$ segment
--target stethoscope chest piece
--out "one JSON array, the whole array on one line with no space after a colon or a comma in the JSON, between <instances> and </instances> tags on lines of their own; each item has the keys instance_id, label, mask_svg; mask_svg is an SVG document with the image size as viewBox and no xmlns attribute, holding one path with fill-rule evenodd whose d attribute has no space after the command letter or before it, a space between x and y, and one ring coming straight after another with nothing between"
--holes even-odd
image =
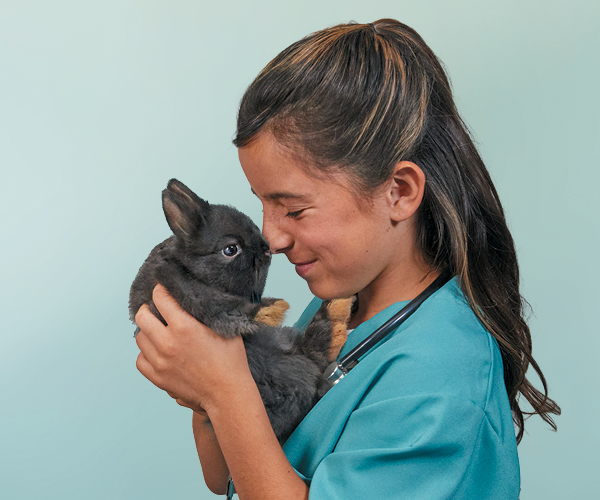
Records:
<instances>
[{"instance_id":1,"label":"stethoscope chest piece","mask_svg":"<svg viewBox=\"0 0 600 500\"><path fill-rule=\"evenodd\" d=\"M323 374L321 383L318 388L318 392L319 398L323 396L348 373L342 369L342 368L337 361L335 361L329 365Z\"/></svg>"}]
</instances>

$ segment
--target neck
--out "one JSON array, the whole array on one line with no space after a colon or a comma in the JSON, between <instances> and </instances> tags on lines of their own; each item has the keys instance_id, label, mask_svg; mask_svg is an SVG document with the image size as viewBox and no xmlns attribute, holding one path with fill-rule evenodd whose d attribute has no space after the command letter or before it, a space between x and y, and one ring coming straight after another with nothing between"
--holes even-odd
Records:
<instances>
[{"instance_id":1,"label":"neck","mask_svg":"<svg viewBox=\"0 0 600 500\"><path fill-rule=\"evenodd\" d=\"M370 319L383 310L397 302L412 300L424 290L439 276L439 272L428 267L424 262L421 256L415 254L409 259L396 263L393 267L386 269L374 280L358 293L358 309L348 322L348 328L353 328Z\"/></svg>"}]
</instances>

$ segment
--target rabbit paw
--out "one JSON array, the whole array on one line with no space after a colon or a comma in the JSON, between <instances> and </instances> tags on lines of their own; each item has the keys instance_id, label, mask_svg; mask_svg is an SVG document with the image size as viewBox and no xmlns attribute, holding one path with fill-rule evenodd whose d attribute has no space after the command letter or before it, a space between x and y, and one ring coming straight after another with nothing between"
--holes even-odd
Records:
<instances>
[{"instance_id":1,"label":"rabbit paw","mask_svg":"<svg viewBox=\"0 0 600 500\"><path fill-rule=\"evenodd\" d=\"M255 321L271 326L280 326L283 321L286 312L290 306L286 301L279 299L266 298L262 300L263 307L258 312L255 317Z\"/></svg>"},{"instance_id":2,"label":"rabbit paw","mask_svg":"<svg viewBox=\"0 0 600 500\"><path fill-rule=\"evenodd\" d=\"M225 338L230 338L242 335L257 333L260 325L246 317L239 315L222 315L213 319L207 325L217 334Z\"/></svg>"}]
</instances>

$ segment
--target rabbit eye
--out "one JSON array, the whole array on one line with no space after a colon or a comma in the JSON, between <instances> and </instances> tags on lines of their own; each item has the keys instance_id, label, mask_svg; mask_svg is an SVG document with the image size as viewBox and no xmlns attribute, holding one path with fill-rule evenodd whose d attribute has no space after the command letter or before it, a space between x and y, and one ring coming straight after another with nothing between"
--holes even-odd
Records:
<instances>
[{"instance_id":1,"label":"rabbit eye","mask_svg":"<svg viewBox=\"0 0 600 500\"><path fill-rule=\"evenodd\" d=\"M227 246L222 250L222 254L227 257L233 257L240 253L241 253L241 247L237 244L231 244Z\"/></svg>"}]
</instances>

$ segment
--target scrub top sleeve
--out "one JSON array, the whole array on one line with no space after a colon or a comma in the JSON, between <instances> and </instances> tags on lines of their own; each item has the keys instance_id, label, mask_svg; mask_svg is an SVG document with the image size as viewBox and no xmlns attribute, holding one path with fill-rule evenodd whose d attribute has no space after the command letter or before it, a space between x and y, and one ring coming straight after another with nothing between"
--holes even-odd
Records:
<instances>
[{"instance_id":1,"label":"scrub top sleeve","mask_svg":"<svg viewBox=\"0 0 600 500\"><path fill-rule=\"evenodd\" d=\"M471 465L473 454L486 457L485 442L489 437L493 448L494 436L483 410L476 405L448 395L430 395L420 396L402 396L359 407L351 415L333 453L326 456L316 468L310 487L309 500L321 500L377 498L396 499L468 499L459 492L468 490L473 493L472 488L464 488L463 481L480 485L485 489L489 478L476 478L473 474L487 474L488 464L483 471ZM494 449L491 453L489 467L494 468ZM484 493L480 498L494 498Z\"/></svg>"}]
</instances>

